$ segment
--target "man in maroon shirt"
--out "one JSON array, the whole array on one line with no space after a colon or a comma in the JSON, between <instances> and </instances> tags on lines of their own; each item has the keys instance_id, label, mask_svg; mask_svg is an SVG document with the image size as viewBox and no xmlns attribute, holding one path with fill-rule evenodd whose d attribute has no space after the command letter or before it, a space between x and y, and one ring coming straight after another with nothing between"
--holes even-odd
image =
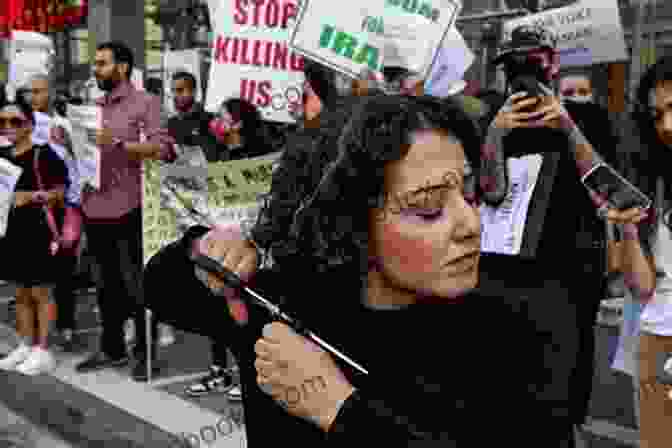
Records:
<instances>
[{"instance_id":1,"label":"man in maroon shirt","mask_svg":"<svg viewBox=\"0 0 672 448\"><path fill-rule=\"evenodd\" d=\"M101 269L102 284L99 290L98 298L103 330L99 351L77 366L77 372L88 372L110 367L122 366L128 364L123 328L126 318L134 316L138 335L144 336L143 299L141 278L143 266L142 241L142 164L144 159L156 159L171 160L174 156L170 139L160 128L160 98L137 90L128 82L133 69L133 53L124 43L108 42L98 46L95 58L95 74L99 88L106 93L98 102L102 110L102 127L97 131L96 139L100 152L100 189L82 192L82 206L86 219L86 228L89 246ZM139 337L136 345L135 356L137 363L134 370L142 370L146 365L143 339Z\"/></svg>"}]
</instances>

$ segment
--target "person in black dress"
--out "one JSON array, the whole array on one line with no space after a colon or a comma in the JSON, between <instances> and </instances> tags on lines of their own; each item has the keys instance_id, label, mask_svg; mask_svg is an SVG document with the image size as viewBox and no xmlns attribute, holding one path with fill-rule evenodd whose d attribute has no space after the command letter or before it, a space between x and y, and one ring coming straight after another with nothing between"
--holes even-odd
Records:
<instances>
[{"instance_id":1,"label":"person in black dress","mask_svg":"<svg viewBox=\"0 0 672 448\"><path fill-rule=\"evenodd\" d=\"M147 265L144 287L164 319L191 323L198 332L229 339L240 367L248 447L267 446L269 433L278 441L323 446L362 446L370 438L385 446L455 447L533 444L554 447L561 436L550 431L553 414L537 404L536 395L549 378L543 362L543 348L537 344L523 304L512 308L503 298L474 293L479 277L480 229L476 185L481 143L477 126L458 105L430 97L376 96L342 98L320 114L320 127L293 138L289 152L274 174L270 198L254 230L254 241L271 253L274 264L248 279L252 287L304 321L315 333L363 365L370 372L364 377L280 323L273 323L264 310L234 295L212 274L201 284L188 255L191 250L204 250L207 255L240 274L248 259L237 255L227 240L198 241L209 229L192 227L184 238L163 251ZM167 295L189 298L189 304L165 306ZM180 281L166 282L167 271ZM184 314L189 309L199 309L198 313Z\"/></svg>"},{"instance_id":2,"label":"person in black dress","mask_svg":"<svg viewBox=\"0 0 672 448\"><path fill-rule=\"evenodd\" d=\"M47 145L41 146L32 144L32 133L34 120L31 107L20 94L15 104L0 105L0 131L10 144L2 148L2 157L23 170L16 185L13 199L14 205L9 214L7 232L0 242L0 250L3 255L2 277L16 284L17 331L21 339L17 348L0 361L0 368L4 370L15 370L25 374L34 375L51 370L56 364L48 346L48 338L50 330L56 319L56 307L53 297L53 288L63 273L60 267L62 263L57 256L59 241L59 225L62 221L64 192L68 182L68 174L64 161Z\"/></svg>"}]
</instances>

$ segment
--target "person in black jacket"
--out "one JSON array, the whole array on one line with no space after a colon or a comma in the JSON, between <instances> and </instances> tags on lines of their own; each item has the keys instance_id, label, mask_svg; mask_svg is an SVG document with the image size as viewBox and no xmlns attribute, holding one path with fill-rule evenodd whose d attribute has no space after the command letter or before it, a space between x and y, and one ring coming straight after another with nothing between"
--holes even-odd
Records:
<instances>
[{"instance_id":1,"label":"person in black jacket","mask_svg":"<svg viewBox=\"0 0 672 448\"><path fill-rule=\"evenodd\" d=\"M526 179L533 178L530 160L539 159L538 175L528 210L516 213L524 218L514 223L522 228L519 251L496 248L494 244L485 250L481 265L481 291L505 291L506 296L528 302L530 313L537 327L538 339L544 342L546 363L554 375L538 398L556 415L555 426L566 434L566 447L575 446L574 427L583 425L587 417L594 373L594 327L599 304L606 296L606 227L589 192L581 181L582 174L598 161L616 162L616 147L618 140L614 134L606 111L597 105L568 101L563 105L550 89L558 68L554 40L544 28L521 26L513 31L511 39L494 62L504 64L508 84L513 88L508 99L489 94L483 96L492 106L492 121L487 127L481 185L484 190L484 202L502 218L512 208L515 186L508 178L513 162L526 170ZM495 227L488 233L490 221L484 220L484 232L496 239L506 235Z\"/></svg>"},{"instance_id":2,"label":"person in black jacket","mask_svg":"<svg viewBox=\"0 0 672 448\"><path fill-rule=\"evenodd\" d=\"M197 244L208 228L196 228L151 260L145 273L145 289L158 305L167 294L201 302L204 307L163 307L163 316L186 321L183 308L198 309L190 321L201 333L227 335L240 366L248 447L266 446L270 434L279 441L315 446L360 446L369 437L386 446L437 447L516 445L531 442L550 447L560 446L551 424L552 414L536 403L538 388L546 382L548 373L523 304L511 308L501 297L476 294L480 242L476 187L481 142L477 126L456 104L431 98L376 95L341 99L320 114L320 129L311 129L293 138L292 147L304 164L282 163L274 175L270 199L254 231L256 241L272 254L273 268L261 270L250 282L251 287L280 304L303 321L322 338L364 366L369 374L362 376L280 323L272 323L264 310L232 296L213 275L201 284L188 254L200 246L215 260L241 266L227 257L228 247L219 240ZM165 282L169 267L179 281Z\"/></svg>"}]
</instances>

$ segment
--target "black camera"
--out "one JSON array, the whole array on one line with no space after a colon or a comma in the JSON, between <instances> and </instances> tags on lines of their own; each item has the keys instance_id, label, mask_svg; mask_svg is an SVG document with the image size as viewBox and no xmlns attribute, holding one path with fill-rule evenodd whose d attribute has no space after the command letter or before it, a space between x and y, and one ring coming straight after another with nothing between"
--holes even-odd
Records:
<instances>
[{"instance_id":1,"label":"black camera","mask_svg":"<svg viewBox=\"0 0 672 448\"><path fill-rule=\"evenodd\" d=\"M539 84L545 83L545 74L541 65L537 61L532 61L523 53L509 55L503 62L504 71L511 88L512 93L527 92L530 97L537 97L545 95Z\"/></svg>"}]
</instances>

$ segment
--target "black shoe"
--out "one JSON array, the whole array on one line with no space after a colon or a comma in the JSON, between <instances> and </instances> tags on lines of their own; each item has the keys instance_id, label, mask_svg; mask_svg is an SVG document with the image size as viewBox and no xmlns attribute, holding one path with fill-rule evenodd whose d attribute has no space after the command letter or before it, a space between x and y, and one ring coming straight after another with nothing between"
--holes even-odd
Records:
<instances>
[{"instance_id":1,"label":"black shoe","mask_svg":"<svg viewBox=\"0 0 672 448\"><path fill-rule=\"evenodd\" d=\"M135 381L140 382L148 382L147 367L147 363L145 359L139 359L134 365L132 371L132 376ZM153 377L158 374L160 370L156 359L152 361L152 366L151 368Z\"/></svg>"},{"instance_id":2,"label":"black shoe","mask_svg":"<svg viewBox=\"0 0 672 448\"><path fill-rule=\"evenodd\" d=\"M114 367L121 367L127 365L130 359L125 355L121 357L117 357L113 358L102 352L97 352L84 361L78 364L75 369L79 373L86 373Z\"/></svg>"},{"instance_id":3,"label":"black shoe","mask_svg":"<svg viewBox=\"0 0 672 448\"><path fill-rule=\"evenodd\" d=\"M185 388L185 393L192 397L199 397L210 394L216 393L220 394L230 392L236 385L233 369L226 369L211 365L209 374L198 382L191 385Z\"/></svg>"}]
</instances>

